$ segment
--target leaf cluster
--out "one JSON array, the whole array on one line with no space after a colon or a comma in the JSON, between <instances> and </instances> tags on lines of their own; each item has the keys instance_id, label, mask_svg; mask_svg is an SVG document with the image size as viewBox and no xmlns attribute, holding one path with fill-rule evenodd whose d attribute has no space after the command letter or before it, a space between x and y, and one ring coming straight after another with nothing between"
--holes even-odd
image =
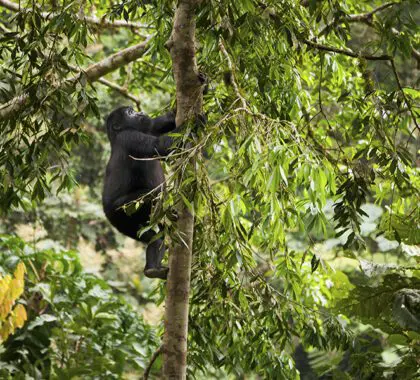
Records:
<instances>
[{"instance_id":1,"label":"leaf cluster","mask_svg":"<svg viewBox=\"0 0 420 380\"><path fill-rule=\"evenodd\" d=\"M6 270L21 260L27 266L27 279L25 283L25 290L22 296L28 313L28 320L23 328L19 330L5 342L0 358L2 363L0 373L2 378L22 379L28 375L37 378L70 378L76 376L91 379L105 376L109 378L120 378L125 371L143 369L151 352L157 344L155 333L140 319L137 313L120 298L116 296L104 281L83 272L77 255L70 251L36 250L16 237L2 236L0 240L1 254L0 259L1 269Z\"/></svg>"}]
</instances>

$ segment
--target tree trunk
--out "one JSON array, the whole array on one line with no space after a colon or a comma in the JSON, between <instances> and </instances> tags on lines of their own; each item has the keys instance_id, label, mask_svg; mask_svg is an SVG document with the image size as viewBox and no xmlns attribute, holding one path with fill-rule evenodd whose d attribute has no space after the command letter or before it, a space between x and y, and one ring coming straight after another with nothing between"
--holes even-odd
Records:
<instances>
[{"instance_id":1,"label":"tree trunk","mask_svg":"<svg viewBox=\"0 0 420 380\"><path fill-rule=\"evenodd\" d=\"M167 284L167 293L165 313L164 358L164 367L163 371L165 379L186 379L189 296L193 236L194 228L194 213L181 200L178 209L178 232L181 240L173 249L169 258L169 272ZM176 86L177 109L176 122L178 126L183 124L201 112L202 102L201 82L198 75L195 53L195 10L201 0L180 0L176 9L172 34L166 45L170 51L173 63L173 69ZM194 193L187 194L189 202L193 204ZM188 162L192 167L195 163L195 159Z\"/></svg>"}]
</instances>

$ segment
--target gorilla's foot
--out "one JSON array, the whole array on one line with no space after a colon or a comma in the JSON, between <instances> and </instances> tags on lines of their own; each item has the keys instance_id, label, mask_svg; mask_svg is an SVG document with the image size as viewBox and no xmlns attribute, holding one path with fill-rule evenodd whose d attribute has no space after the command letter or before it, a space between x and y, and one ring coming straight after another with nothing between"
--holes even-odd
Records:
<instances>
[{"instance_id":1,"label":"gorilla's foot","mask_svg":"<svg viewBox=\"0 0 420 380\"><path fill-rule=\"evenodd\" d=\"M154 278L167 279L169 268L164 266L161 266L156 268L148 268L144 269L144 273L146 277L150 278Z\"/></svg>"}]
</instances>

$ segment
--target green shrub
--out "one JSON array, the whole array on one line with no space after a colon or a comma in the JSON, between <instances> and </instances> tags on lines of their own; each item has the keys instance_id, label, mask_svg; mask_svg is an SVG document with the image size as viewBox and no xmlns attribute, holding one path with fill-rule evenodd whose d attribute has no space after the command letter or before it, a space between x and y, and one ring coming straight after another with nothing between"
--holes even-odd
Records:
<instances>
[{"instance_id":1,"label":"green shrub","mask_svg":"<svg viewBox=\"0 0 420 380\"><path fill-rule=\"evenodd\" d=\"M24 327L8 338L0 348L0 378L5 379L44 379L49 378L68 379L76 377L85 379L104 378L108 379L119 378L127 371L143 370L145 362L157 345L157 339L154 332L143 321L141 317L122 299L114 294L106 282L83 271L76 253L71 251L37 250L16 237L2 235L0 239L0 270L4 273L11 272L21 260L26 265L27 273L24 292L22 296L28 312L28 321Z\"/></svg>"}]
</instances>

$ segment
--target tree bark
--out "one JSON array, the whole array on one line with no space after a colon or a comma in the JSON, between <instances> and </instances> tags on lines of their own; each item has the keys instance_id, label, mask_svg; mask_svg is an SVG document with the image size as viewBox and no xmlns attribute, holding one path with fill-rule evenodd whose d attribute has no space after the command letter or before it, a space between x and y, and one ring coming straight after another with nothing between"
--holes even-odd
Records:
<instances>
[{"instance_id":1,"label":"tree bark","mask_svg":"<svg viewBox=\"0 0 420 380\"><path fill-rule=\"evenodd\" d=\"M167 284L167 290L165 314L164 357L164 367L163 371L165 379L186 379L189 298L193 236L194 228L194 212L187 207L184 203L180 202L178 209L178 231L181 242L176 244L169 258L169 272ZM201 112L202 104L202 93L195 55L195 11L201 0L179 0L174 19L172 34L167 44L173 63L173 69L176 86L177 109L176 122L178 126L183 124ZM194 204L193 200L194 196L193 192L187 195L190 204ZM191 159L188 165L195 165L195 160Z\"/></svg>"}]
</instances>

